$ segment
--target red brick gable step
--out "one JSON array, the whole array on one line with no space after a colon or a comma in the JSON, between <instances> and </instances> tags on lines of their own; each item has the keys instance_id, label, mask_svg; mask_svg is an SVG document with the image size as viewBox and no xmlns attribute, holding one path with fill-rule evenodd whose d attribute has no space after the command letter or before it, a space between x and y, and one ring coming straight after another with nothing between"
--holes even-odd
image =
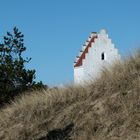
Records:
<instances>
[{"instance_id":1,"label":"red brick gable step","mask_svg":"<svg viewBox=\"0 0 140 140\"><path fill-rule=\"evenodd\" d=\"M88 53L89 48L92 47L92 43L96 41L95 40L97 37L97 33L95 32L93 32L91 33L95 35L89 37L89 39L91 40L87 41L87 45L83 45L86 46L84 50L80 52L82 52L82 53L79 57L78 55L78 60L75 62L74 67L77 67L82 66L82 63L85 58L86 53Z\"/></svg>"}]
</instances>

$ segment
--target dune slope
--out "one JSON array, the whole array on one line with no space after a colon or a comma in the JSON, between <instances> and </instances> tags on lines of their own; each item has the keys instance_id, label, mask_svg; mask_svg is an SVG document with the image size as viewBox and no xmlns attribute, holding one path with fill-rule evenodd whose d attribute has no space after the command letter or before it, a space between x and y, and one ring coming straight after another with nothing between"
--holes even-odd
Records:
<instances>
[{"instance_id":1,"label":"dune slope","mask_svg":"<svg viewBox=\"0 0 140 140\"><path fill-rule=\"evenodd\" d=\"M91 82L91 84L84 86L68 86L64 88L57 88L46 90L38 91L34 91L28 95L23 96L17 99L10 105L9 105L0 111L0 140L67 140L140 140L140 50L135 56L127 58L126 60L121 62L117 62L111 69L104 69L100 79Z\"/></svg>"}]
</instances>

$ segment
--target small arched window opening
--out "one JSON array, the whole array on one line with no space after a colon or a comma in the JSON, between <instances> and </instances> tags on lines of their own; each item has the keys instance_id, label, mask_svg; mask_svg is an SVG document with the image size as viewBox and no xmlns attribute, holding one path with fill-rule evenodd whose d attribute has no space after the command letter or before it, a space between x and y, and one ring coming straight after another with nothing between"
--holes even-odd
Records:
<instances>
[{"instance_id":1,"label":"small arched window opening","mask_svg":"<svg viewBox=\"0 0 140 140\"><path fill-rule=\"evenodd\" d=\"M105 60L105 56L104 51L101 55L101 60Z\"/></svg>"}]
</instances>

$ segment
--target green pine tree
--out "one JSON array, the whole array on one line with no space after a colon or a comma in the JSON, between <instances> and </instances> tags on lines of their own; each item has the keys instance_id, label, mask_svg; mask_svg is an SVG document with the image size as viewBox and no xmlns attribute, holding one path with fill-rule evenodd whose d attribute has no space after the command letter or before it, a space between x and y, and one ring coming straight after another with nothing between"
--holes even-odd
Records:
<instances>
[{"instance_id":1,"label":"green pine tree","mask_svg":"<svg viewBox=\"0 0 140 140\"><path fill-rule=\"evenodd\" d=\"M25 68L25 65L27 62L28 64L31 59L32 58L26 59L25 60L22 56L22 53L26 51L26 48L24 44L24 35L17 29L19 28L14 27L13 32L14 33L7 32L7 34L8 35L4 36L4 41L1 45L0 43L0 104L7 102L17 95L21 94L24 91L32 87L42 87L44 86L42 82L37 83L34 81L35 77L35 70L29 70Z\"/></svg>"}]
</instances>

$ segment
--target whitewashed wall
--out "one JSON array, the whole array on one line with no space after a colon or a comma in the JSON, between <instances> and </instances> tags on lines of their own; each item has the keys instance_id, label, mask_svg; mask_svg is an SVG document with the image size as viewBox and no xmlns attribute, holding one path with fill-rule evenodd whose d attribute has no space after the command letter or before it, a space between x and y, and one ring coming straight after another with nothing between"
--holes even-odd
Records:
<instances>
[{"instance_id":1,"label":"whitewashed wall","mask_svg":"<svg viewBox=\"0 0 140 140\"><path fill-rule=\"evenodd\" d=\"M86 55L85 59L83 61L82 66L78 67L74 67L74 80L75 84L82 84L88 82L92 79L99 77L101 73L102 68L107 66L115 62L115 61L120 59L120 56L117 49L114 46L114 45L108 37L108 35L105 30L102 29L97 36L98 36L94 43L92 43L92 47L90 48L89 49L87 54ZM104 53L105 57L105 58L103 61L101 58L101 54Z\"/></svg>"}]
</instances>

